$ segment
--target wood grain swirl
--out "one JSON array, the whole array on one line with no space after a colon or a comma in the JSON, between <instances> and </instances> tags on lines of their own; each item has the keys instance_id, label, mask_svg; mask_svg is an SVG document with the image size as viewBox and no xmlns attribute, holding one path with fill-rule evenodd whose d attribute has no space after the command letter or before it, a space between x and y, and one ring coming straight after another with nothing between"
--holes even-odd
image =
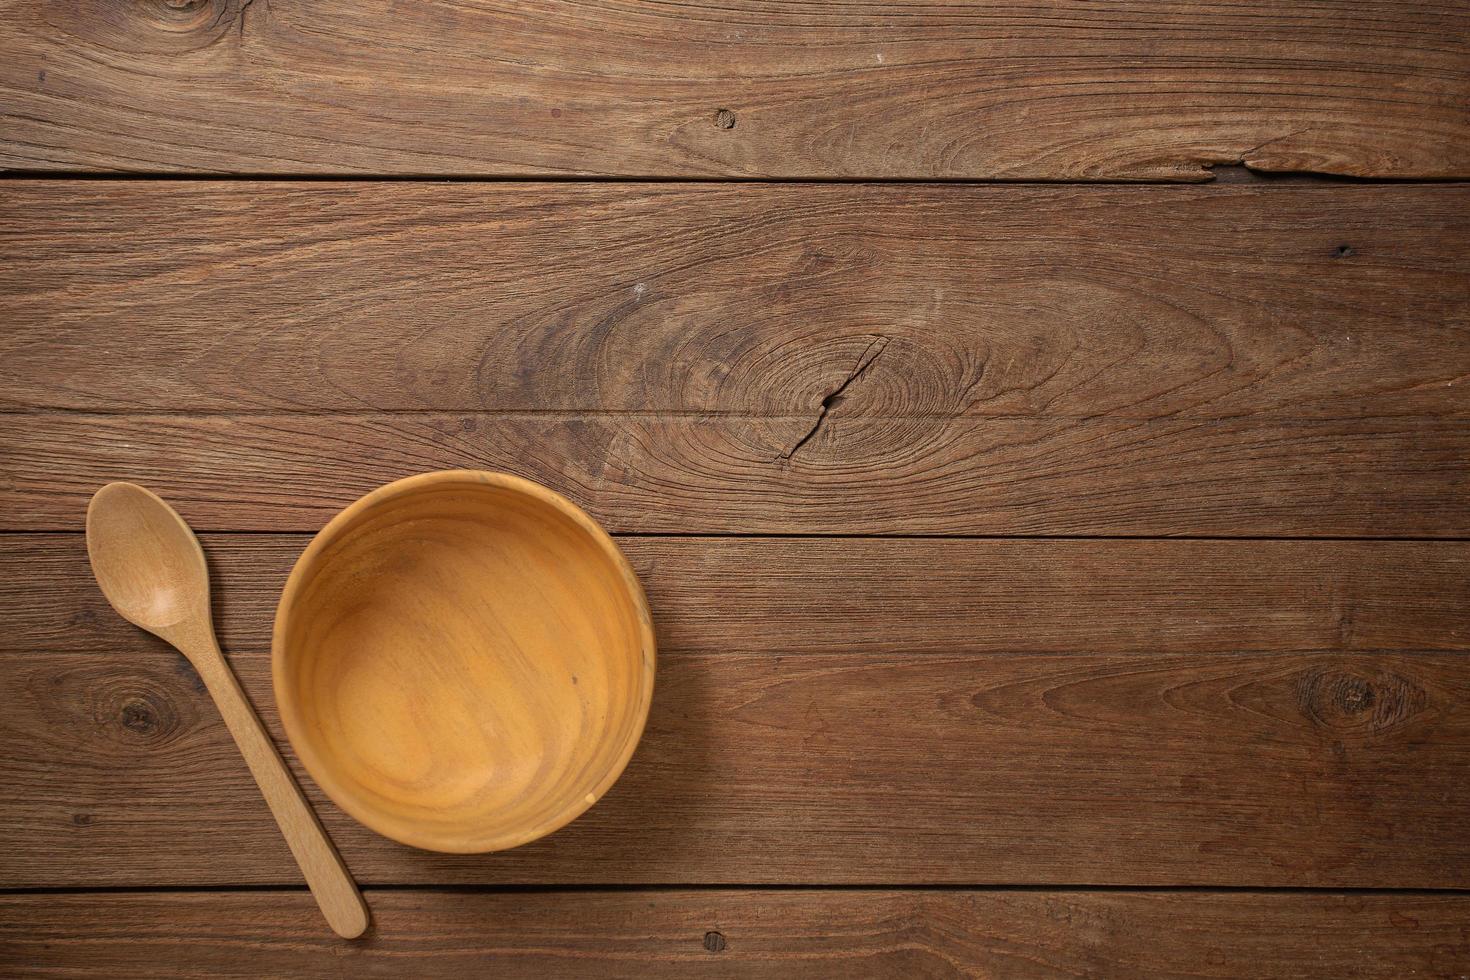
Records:
<instances>
[{"instance_id":1,"label":"wood grain swirl","mask_svg":"<svg viewBox=\"0 0 1470 980\"><path fill-rule=\"evenodd\" d=\"M13 181L0 188L0 407L191 413L444 411L729 413L806 419L869 417L1127 419L1470 417L1470 190L1463 186L1140 188L848 186Z\"/></svg>"},{"instance_id":2,"label":"wood grain swirl","mask_svg":"<svg viewBox=\"0 0 1470 980\"><path fill-rule=\"evenodd\" d=\"M0 215L0 974L7 976L378 975L550 977L1470 976L1470 626L1470 183L1470 46L1470 8L1428 1L1087 0L429 0L0 0ZM647 592L663 658L644 737L623 776L589 812L544 839L488 857L406 849L356 823L288 760L374 905L375 929L362 943L327 944L288 852L194 670L158 640L118 622L90 581L79 528L87 497L109 479L149 482L205 533L221 638L272 739L285 745L271 693L268 622L306 535L363 493L401 476L448 468L505 470L554 487L616 532ZM358 612L353 589L315 682L359 682L368 640L390 660L412 645ZM363 711L334 717L392 745L396 776L457 795L378 709L409 701L381 671ZM548 707L547 740L588 722L600 681L580 661ZM482 703L505 679L462 672L443 684ZM442 744L464 728L448 715L404 730ZM440 588L470 607L479 591L463 563ZM516 629L542 636L555 617L525 600ZM557 641L593 638L595 623L561 618Z\"/></svg>"},{"instance_id":3,"label":"wood grain swirl","mask_svg":"<svg viewBox=\"0 0 1470 980\"><path fill-rule=\"evenodd\" d=\"M635 1L589 5L556 0L405 4L335 0L93 0L60 6L37 0L10 0L0 21L0 100L5 110L0 166L38 170L405 174L1203 180L1215 164L1385 177L1449 177L1470 175L1466 12L1455 6L1406 0L1378 3L1127 2L1102 6L1071 0L788 4L746 0L718 5Z\"/></svg>"}]
</instances>

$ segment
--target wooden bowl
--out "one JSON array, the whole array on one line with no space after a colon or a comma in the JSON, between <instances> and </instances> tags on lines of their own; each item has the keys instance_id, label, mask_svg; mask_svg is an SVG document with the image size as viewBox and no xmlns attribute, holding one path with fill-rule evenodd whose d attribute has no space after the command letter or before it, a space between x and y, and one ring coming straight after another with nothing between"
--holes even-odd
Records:
<instances>
[{"instance_id":1,"label":"wooden bowl","mask_svg":"<svg viewBox=\"0 0 1470 980\"><path fill-rule=\"evenodd\" d=\"M300 556L286 584L276 615L273 644L273 685L287 736L310 775L337 804L366 826L396 841L435 851L474 853L515 847L548 834L580 815L607 791L625 767L644 729L654 681L654 638L645 596L629 564L606 533L580 508L547 488L507 474L445 470L390 483L360 499L331 520Z\"/></svg>"}]
</instances>

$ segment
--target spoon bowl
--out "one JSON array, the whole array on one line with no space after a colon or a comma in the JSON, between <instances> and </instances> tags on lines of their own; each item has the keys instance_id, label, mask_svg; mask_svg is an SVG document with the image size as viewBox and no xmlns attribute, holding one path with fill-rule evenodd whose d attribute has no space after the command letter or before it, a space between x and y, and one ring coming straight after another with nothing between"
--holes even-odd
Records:
<instances>
[{"instance_id":1,"label":"spoon bowl","mask_svg":"<svg viewBox=\"0 0 1470 980\"><path fill-rule=\"evenodd\" d=\"M87 507L86 532L90 563L106 599L124 618L146 630L169 640L171 632L201 616L209 623L209 579L204 553L191 529L174 510L149 490L131 483L111 483L98 490Z\"/></svg>"},{"instance_id":2,"label":"spoon bowl","mask_svg":"<svg viewBox=\"0 0 1470 980\"><path fill-rule=\"evenodd\" d=\"M608 535L576 505L548 489L513 476L475 471L449 471L410 477L372 492L335 517L308 546L291 573L278 608L273 645L273 678L284 727L304 766L329 796L362 823L385 836L420 848L459 853L487 852L524 844L565 825L603 796L629 761L643 729L651 699L655 652L646 599L631 568Z\"/></svg>"}]
</instances>

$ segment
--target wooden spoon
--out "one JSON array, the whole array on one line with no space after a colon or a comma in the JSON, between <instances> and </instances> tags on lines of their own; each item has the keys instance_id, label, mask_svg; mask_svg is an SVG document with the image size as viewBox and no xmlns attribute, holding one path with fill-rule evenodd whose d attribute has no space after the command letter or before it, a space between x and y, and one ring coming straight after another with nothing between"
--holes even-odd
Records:
<instances>
[{"instance_id":1,"label":"wooden spoon","mask_svg":"<svg viewBox=\"0 0 1470 980\"><path fill-rule=\"evenodd\" d=\"M88 505L87 544L93 572L107 600L124 618L175 646L198 671L256 780L329 925L340 937L355 938L368 928L368 912L356 885L261 725L218 646L211 618L208 573L202 549L189 526L169 505L148 490L130 483L112 483L99 490Z\"/></svg>"}]
</instances>

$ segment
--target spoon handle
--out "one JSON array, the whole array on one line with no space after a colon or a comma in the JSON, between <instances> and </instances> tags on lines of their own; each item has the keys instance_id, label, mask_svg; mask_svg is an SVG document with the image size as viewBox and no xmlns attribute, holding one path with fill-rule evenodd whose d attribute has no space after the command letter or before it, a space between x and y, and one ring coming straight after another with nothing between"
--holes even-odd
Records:
<instances>
[{"instance_id":1,"label":"spoon handle","mask_svg":"<svg viewBox=\"0 0 1470 980\"><path fill-rule=\"evenodd\" d=\"M363 934L368 925L368 912L361 895L336 850L262 726L210 631L206 636L192 638L187 655L197 668L274 816L328 924L339 936L351 939Z\"/></svg>"}]
</instances>

